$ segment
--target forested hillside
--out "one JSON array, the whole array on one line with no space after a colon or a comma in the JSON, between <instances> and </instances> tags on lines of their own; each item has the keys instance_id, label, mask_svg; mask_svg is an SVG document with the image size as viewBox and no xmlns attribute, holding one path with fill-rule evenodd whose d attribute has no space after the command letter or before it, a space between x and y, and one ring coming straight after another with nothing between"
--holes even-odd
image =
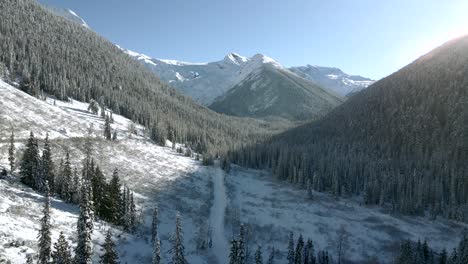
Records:
<instances>
[{"instance_id":1,"label":"forested hillside","mask_svg":"<svg viewBox=\"0 0 468 264\"><path fill-rule=\"evenodd\" d=\"M256 167L270 167L278 178L296 183L302 187L329 192L339 196L362 195L367 204L378 204L388 207L393 211L408 214L421 214L428 211L432 216L442 215L454 219L468 221L468 36L447 43L386 78L381 80L353 97L320 120L286 132L262 144L241 149L232 154L231 158L241 164Z\"/></svg>"},{"instance_id":2,"label":"forested hillside","mask_svg":"<svg viewBox=\"0 0 468 264\"><path fill-rule=\"evenodd\" d=\"M19 83L22 90L39 97L45 92L60 99L72 98L88 102L93 100L104 106L147 127L147 131L155 141L162 142L167 138L189 143L200 152L219 152L240 142L253 142L267 133L272 125L251 120L231 118L220 115L196 104L190 99L180 94L160 81L157 77L124 53L113 44L87 29L75 23L54 15L32 0L9 0L0 2L2 13L0 20L0 73L4 79Z\"/></svg>"}]
</instances>

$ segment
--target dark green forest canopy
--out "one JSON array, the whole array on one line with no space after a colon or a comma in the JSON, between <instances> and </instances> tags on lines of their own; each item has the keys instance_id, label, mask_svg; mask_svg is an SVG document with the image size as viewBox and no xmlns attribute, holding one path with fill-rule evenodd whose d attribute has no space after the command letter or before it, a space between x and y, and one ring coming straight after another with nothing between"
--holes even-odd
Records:
<instances>
[{"instance_id":1,"label":"dark green forest canopy","mask_svg":"<svg viewBox=\"0 0 468 264\"><path fill-rule=\"evenodd\" d=\"M60 99L70 98L88 102L93 99L111 109L115 112L131 119L149 128L155 139L162 142L169 136L183 143L188 142L199 151L204 152L221 153L234 146L256 141L286 128L286 124L230 117L216 113L195 103L189 98L180 94L123 52L113 44L90 30L51 13L32 0L8 0L0 2L0 63L9 70L9 76L12 80L20 82L21 89L38 97L43 91Z\"/></svg>"},{"instance_id":2,"label":"dark green forest canopy","mask_svg":"<svg viewBox=\"0 0 468 264\"><path fill-rule=\"evenodd\" d=\"M429 211L433 216L441 215L460 220L468 221L468 36L452 41L424 56L397 72L381 80L351 98L322 119L288 131L271 139L265 144L260 144L231 153L231 159L238 163L259 168L270 167L278 178L321 191L330 192L338 196L363 195L366 203L388 206L393 211L410 214L421 214Z\"/></svg>"}]
</instances>

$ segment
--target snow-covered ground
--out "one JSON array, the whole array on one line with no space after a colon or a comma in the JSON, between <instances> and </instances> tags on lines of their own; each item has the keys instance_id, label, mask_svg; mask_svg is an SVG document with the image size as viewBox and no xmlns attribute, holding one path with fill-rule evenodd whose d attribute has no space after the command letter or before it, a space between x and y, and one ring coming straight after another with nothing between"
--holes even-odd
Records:
<instances>
[{"instance_id":1,"label":"snow-covered ground","mask_svg":"<svg viewBox=\"0 0 468 264\"><path fill-rule=\"evenodd\" d=\"M314 199L308 201L306 193L282 182L275 182L267 172L244 169L234 166L230 173L224 173L218 166L206 167L192 158L181 155L169 148L154 145L145 138L143 128L114 113L115 123L111 126L118 131L118 141L110 142L102 139L104 120L100 117L87 112L87 104L79 102L42 101L25 94L0 80L0 166L7 167L7 151L10 128L14 127L17 140L16 147L20 150L31 129L41 140L48 131L50 136L55 160L59 160L68 149L74 166L80 166L84 139L91 126L94 157L106 176L110 176L114 168L118 167L123 183L135 191L136 201L144 222L136 235L128 235L114 228L121 263L150 263L151 255L150 230L152 209L158 204L160 212L160 237L162 241L162 251L165 263L170 260L170 238L174 228L176 212L181 212L188 263L224 263L229 253L227 241L238 232L238 220L245 222L250 233L249 238L252 254L255 244L263 245L264 257L273 245L280 251L279 259L285 254L287 233L291 231L312 238L317 249L328 249L334 255L336 232L343 225L350 235L347 257L358 263L375 255L383 263L389 263L397 243L402 239L426 239L437 248L451 248L457 243L459 231L463 226L453 222L442 220L431 221L425 218L395 217L384 213L378 209L359 206L359 202L351 199L336 200L327 194L314 193ZM24 263L26 254L36 252L36 238L43 200L42 196L14 181L0 180L0 261L9 260L13 263ZM57 238L59 230L63 230L71 242L75 240L75 226L78 210L76 206L53 200L53 239ZM93 236L95 244L95 258L98 258L107 224L99 222ZM214 246L204 249L199 246L210 239Z\"/></svg>"}]
</instances>

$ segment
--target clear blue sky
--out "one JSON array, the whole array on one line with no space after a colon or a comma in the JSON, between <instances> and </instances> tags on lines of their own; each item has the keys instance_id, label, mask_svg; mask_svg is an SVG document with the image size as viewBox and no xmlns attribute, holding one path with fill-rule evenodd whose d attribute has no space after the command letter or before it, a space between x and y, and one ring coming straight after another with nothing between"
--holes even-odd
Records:
<instances>
[{"instance_id":1,"label":"clear blue sky","mask_svg":"<svg viewBox=\"0 0 468 264\"><path fill-rule=\"evenodd\" d=\"M174 59L195 62L204 62L220 60L230 51L246 56L262 53L275 59L287 67L307 64L338 67L350 74L357 74L377 79L392 73L433 48L454 37L463 33L468 27L468 0L392 0L386 1L370 0L366 1L334 0L132 0L39 0L45 3L74 10L99 34L121 46L157 58Z\"/></svg>"}]
</instances>

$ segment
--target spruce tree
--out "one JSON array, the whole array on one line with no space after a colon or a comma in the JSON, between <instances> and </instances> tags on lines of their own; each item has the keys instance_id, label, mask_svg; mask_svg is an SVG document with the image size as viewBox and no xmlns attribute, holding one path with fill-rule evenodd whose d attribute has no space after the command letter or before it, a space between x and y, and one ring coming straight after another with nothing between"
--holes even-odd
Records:
<instances>
[{"instance_id":1,"label":"spruce tree","mask_svg":"<svg viewBox=\"0 0 468 264\"><path fill-rule=\"evenodd\" d=\"M292 232L290 232L288 241L287 254L287 260L288 264L294 264L295 260L294 243L294 236Z\"/></svg>"},{"instance_id":2,"label":"spruce tree","mask_svg":"<svg viewBox=\"0 0 468 264\"><path fill-rule=\"evenodd\" d=\"M439 259L438 264L447 264L448 262L448 254L445 248L444 248L441 253L439 257Z\"/></svg>"},{"instance_id":3,"label":"spruce tree","mask_svg":"<svg viewBox=\"0 0 468 264\"><path fill-rule=\"evenodd\" d=\"M109 229L106 236L104 245L103 246L105 252L104 253L100 258L100 263L105 264L117 264L118 262L118 255L116 251L115 250L115 244L112 239L112 234L110 230L111 229Z\"/></svg>"},{"instance_id":4,"label":"spruce tree","mask_svg":"<svg viewBox=\"0 0 468 264\"><path fill-rule=\"evenodd\" d=\"M129 214L130 230L131 232L135 232L137 225L137 217L136 206L134 200L134 196L133 192L130 193L129 210Z\"/></svg>"},{"instance_id":5,"label":"spruce tree","mask_svg":"<svg viewBox=\"0 0 468 264\"><path fill-rule=\"evenodd\" d=\"M62 171L62 175L60 192L60 197L64 200L70 203L72 194L71 193L70 183L71 183L73 175L72 176L72 171L69 152L67 150L65 161L63 165Z\"/></svg>"},{"instance_id":6,"label":"spruce tree","mask_svg":"<svg viewBox=\"0 0 468 264\"><path fill-rule=\"evenodd\" d=\"M254 260L255 258L255 264L263 264L263 260L261 247L260 244L257 248L257 249L255 253Z\"/></svg>"},{"instance_id":7,"label":"spruce tree","mask_svg":"<svg viewBox=\"0 0 468 264\"><path fill-rule=\"evenodd\" d=\"M38 239L39 255L38 264L45 264L49 263L51 255L51 225L50 220L51 222L50 209L50 196L48 184L46 182L45 187L45 201L44 206L42 211L43 215L41 219L41 227L38 235Z\"/></svg>"},{"instance_id":8,"label":"spruce tree","mask_svg":"<svg viewBox=\"0 0 468 264\"><path fill-rule=\"evenodd\" d=\"M158 235L156 235L153 245L153 249L152 264L160 264L161 262L161 242Z\"/></svg>"},{"instance_id":9,"label":"spruce tree","mask_svg":"<svg viewBox=\"0 0 468 264\"><path fill-rule=\"evenodd\" d=\"M70 248L69 244L66 239L63 232L61 231L58 239L56 243L54 243L54 250L52 254L52 260L53 258L52 264L71 264L73 263L71 255Z\"/></svg>"},{"instance_id":10,"label":"spruce tree","mask_svg":"<svg viewBox=\"0 0 468 264\"><path fill-rule=\"evenodd\" d=\"M240 226L239 232L238 247L237 251L238 253L238 263L241 264L245 264L246 262L246 234L245 227L242 223Z\"/></svg>"},{"instance_id":11,"label":"spruce tree","mask_svg":"<svg viewBox=\"0 0 468 264\"><path fill-rule=\"evenodd\" d=\"M92 202L92 192L89 180L83 179L81 194L80 205L80 212L77 225L77 230L78 238L77 245L75 249L75 264L91 264L92 262L91 255L92 257L92 246L91 235L93 231L93 222L94 214L92 210L93 207Z\"/></svg>"},{"instance_id":12,"label":"spruce tree","mask_svg":"<svg viewBox=\"0 0 468 264\"><path fill-rule=\"evenodd\" d=\"M110 210L111 218L111 222L115 224L120 224L120 210L122 197L121 194L121 185L117 168L116 168L113 173L112 177L109 184L109 196L111 204Z\"/></svg>"},{"instance_id":13,"label":"spruce tree","mask_svg":"<svg viewBox=\"0 0 468 264\"><path fill-rule=\"evenodd\" d=\"M186 264L188 263L185 258L184 254L183 235L182 229L181 218L179 213L177 213L176 220L176 229L174 234L173 241L172 254L173 252L172 264Z\"/></svg>"},{"instance_id":14,"label":"spruce tree","mask_svg":"<svg viewBox=\"0 0 468 264\"><path fill-rule=\"evenodd\" d=\"M28 254L26 257L26 264L33 264L34 262L34 258L32 254Z\"/></svg>"},{"instance_id":15,"label":"spruce tree","mask_svg":"<svg viewBox=\"0 0 468 264\"><path fill-rule=\"evenodd\" d=\"M229 256L229 264L237 264L239 263L238 258L238 241L235 240L234 237L231 240L230 244L231 244Z\"/></svg>"},{"instance_id":16,"label":"spruce tree","mask_svg":"<svg viewBox=\"0 0 468 264\"><path fill-rule=\"evenodd\" d=\"M10 167L10 172L13 173L15 165L15 149L14 138L14 134L13 130L12 130L10 138L10 145L8 151L8 159Z\"/></svg>"},{"instance_id":17,"label":"spruce tree","mask_svg":"<svg viewBox=\"0 0 468 264\"><path fill-rule=\"evenodd\" d=\"M105 118L104 132L104 136L106 140L111 140L111 136L112 136L111 130L110 119L108 115L106 115Z\"/></svg>"},{"instance_id":18,"label":"spruce tree","mask_svg":"<svg viewBox=\"0 0 468 264\"><path fill-rule=\"evenodd\" d=\"M50 191L53 192L55 184L54 165L52 159L52 155L50 146L48 132L47 134L44 143L44 149L42 153L42 171L44 175L44 177L48 182Z\"/></svg>"},{"instance_id":19,"label":"spruce tree","mask_svg":"<svg viewBox=\"0 0 468 264\"><path fill-rule=\"evenodd\" d=\"M39 168L38 157L39 154L36 140L34 136L33 132L30 132L30 136L28 139L20 164L20 169L21 181L25 184L33 188L33 189L37 189L38 184L36 182L37 177L36 176Z\"/></svg>"},{"instance_id":20,"label":"spruce tree","mask_svg":"<svg viewBox=\"0 0 468 264\"><path fill-rule=\"evenodd\" d=\"M302 235L303 234L300 234L296 245L295 258L294 256L295 262L293 263L298 264L302 264L303 260L303 256L304 242Z\"/></svg>"},{"instance_id":21,"label":"spruce tree","mask_svg":"<svg viewBox=\"0 0 468 264\"><path fill-rule=\"evenodd\" d=\"M152 243L155 243L156 239L158 235L158 207L156 206L153 210L152 222L151 229L151 239Z\"/></svg>"},{"instance_id":22,"label":"spruce tree","mask_svg":"<svg viewBox=\"0 0 468 264\"><path fill-rule=\"evenodd\" d=\"M315 260L314 262L314 249L312 241L309 239L308 239L305 245L304 250L303 259L304 259L303 263L306 264L314 264Z\"/></svg>"}]
</instances>

